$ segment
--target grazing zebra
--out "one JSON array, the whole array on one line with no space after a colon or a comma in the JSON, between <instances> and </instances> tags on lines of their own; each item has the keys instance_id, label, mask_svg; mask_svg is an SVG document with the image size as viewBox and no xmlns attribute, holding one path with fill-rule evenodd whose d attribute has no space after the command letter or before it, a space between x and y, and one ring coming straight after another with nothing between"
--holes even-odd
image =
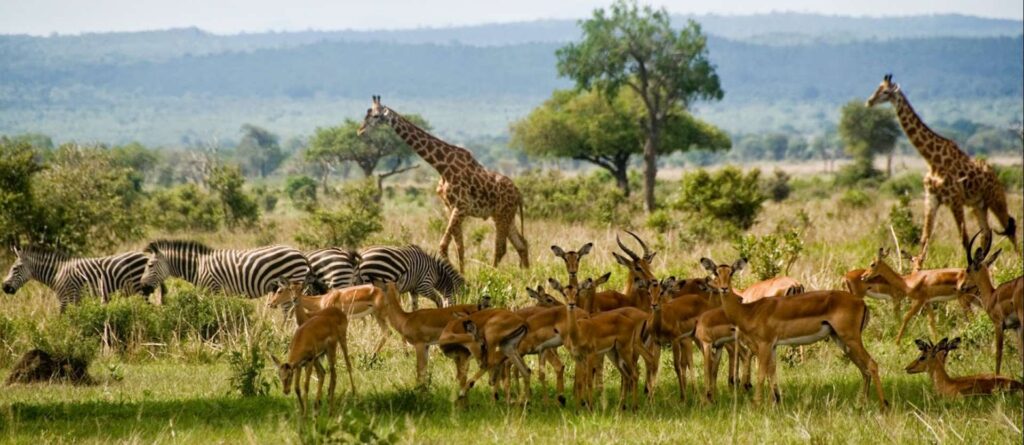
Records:
<instances>
[{"instance_id":1,"label":"grazing zebra","mask_svg":"<svg viewBox=\"0 0 1024 445\"><path fill-rule=\"evenodd\" d=\"M155 286L170 276L181 278L199 287L218 292L242 295L256 299L276 290L284 283L305 283L310 271L308 260L300 251L291 247L279 245L242 250L214 249L197 242L181 240L159 240L150 243L144 250L148 258L142 278L143 285Z\"/></svg>"},{"instance_id":2,"label":"grazing zebra","mask_svg":"<svg viewBox=\"0 0 1024 445\"><path fill-rule=\"evenodd\" d=\"M462 290L464 279L449 261L437 255L426 253L419 246L411 245L403 247L378 246L364 249L360 253L361 258L357 267L357 275L360 283L371 283L375 281L395 281L400 293L410 292L412 296L412 304L414 309L418 308L418 296L432 300L439 307L453 304L453 296ZM444 297L443 303L438 294Z\"/></svg>"},{"instance_id":3,"label":"grazing zebra","mask_svg":"<svg viewBox=\"0 0 1024 445\"><path fill-rule=\"evenodd\" d=\"M23 249L12 248L16 258L3 282L3 291L8 294L13 294L30 279L35 279L54 290L60 302L61 313L71 303L76 303L80 300L83 289L88 289L101 296L103 303L107 302L110 294L120 290L128 294L142 294L146 299L155 287L142 285L141 280L146 263L146 256L138 252L129 252L103 257L75 257L59 251L38 247L27 247Z\"/></svg>"},{"instance_id":4,"label":"grazing zebra","mask_svg":"<svg viewBox=\"0 0 1024 445\"><path fill-rule=\"evenodd\" d=\"M360 259L358 252L336 248L324 248L305 253L310 265L310 284L312 288L311 293L318 295L325 293L331 289L348 287L355 284L355 276L357 265Z\"/></svg>"}]
</instances>

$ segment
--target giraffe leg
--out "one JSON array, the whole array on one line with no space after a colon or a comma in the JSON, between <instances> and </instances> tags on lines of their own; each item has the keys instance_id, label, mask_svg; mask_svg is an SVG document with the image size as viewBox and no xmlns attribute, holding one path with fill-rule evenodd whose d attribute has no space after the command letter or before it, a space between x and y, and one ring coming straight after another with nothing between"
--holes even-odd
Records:
<instances>
[{"instance_id":1,"label":"giraffe leg","mask_svg":"<svg viewBox=\"0 0 1024 445\"><path fill-rule=\"evenodd\" d=\"M529 268L529 252L528 243L523 235L513 222L509 227L509 238L513 246L516 250L520 258L520 268Z\"/></svg>"},{"instance_id":2,"label":"giraffe leg","mask_svg":"<svg viewBox=\"0 0 1024 445\"><path fill-rule=\"evenodd\" d=\"M965 221L963 204L962 200L956 199L955 201L949 204L950 211L953 217L961 237L962 245L966 251L968 248L969 239L967 232Z\"/></svg>"},{"instance_id":3,"label":"giraffe leg","mask_svg":"<svg viewBox=\"0 0 1024 445\"><path fill-rule=\"evenodd\" d=\"M440 253L445 259L449 259L448 249L453 237L456 238L456 244L457 252L460 248L461 242L461 226L463 218L462 212L457 208L453 208L450 214L449 221L439 246ZM460 272L463 272L462 255L459 251L459 262Z\"/></svg>"},{"instance_id":4,"label":"giraffe leg","mask_svg":"<svg viewBox=\"0 0 1024 445\"><path fill-rule=\"evenodd\" d=\"M912 259L914 271L918 271L923 268L926 258L931 236L935 221L936 214L940 204L926 186L925 195L925 205L926 209L924 225L922 237L922 245L920 254Z\"/></svg>"},{"instance_id":5,"label":"giraffe leg","mask_svg":"<svg viewBox=\"0 0 1024 445\"><path fill-rule=\"evenodd\" d=\"M495 215L495 224L496 228L495 239L495 251L494 255L493 266L497 267L507 251L507 242L511 225L509 219L504 215Z\"/></svg>"}]
</instances>

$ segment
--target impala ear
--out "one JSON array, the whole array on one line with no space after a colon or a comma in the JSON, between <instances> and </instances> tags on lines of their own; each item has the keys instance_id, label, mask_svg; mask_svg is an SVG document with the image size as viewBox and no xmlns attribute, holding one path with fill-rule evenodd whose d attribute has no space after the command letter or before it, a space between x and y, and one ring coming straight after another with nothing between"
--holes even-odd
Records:
<instances>
[{"instance_id":1,"label":"impala ear","mask_svg":"<svg viewBox=\"0 0 1024 445\"><path fill-rule=\"evenodd\" d=\"M923 352L928 350L931 346L929 343L922 339L916 339L915 342L919 350Z\"/></svg>"},{"instance_id":2,"label":"impala ear","mask_svg":"<svg viewBox=\"0 0 1024 445\"><path fill-rule=\"evenodd\" d=\"M564 259L565 253L563 249L556 245L551 245L551 249L556 256Z\"/></svg>"},{"instance_id":3,"label":"impala ear","mask_svg":"<svg viewBox=\"0 0 1024 445\"><path fill-rule=\"evenodd\" d=\"M557 279L553 278L549 278L548 282L551 287L556 290L560 292L565 293L561 284Z\"/></svg>"},{"instance_id":4,"label":"impala ear","mask_svg":"<svg viewBox=\"0 0 1024 445\"><path fill-rule=\"evenodd\" d=\"M626 267L632 267L632 262L615 252L612 252L612 254L618 264L622 265Z\"/></svg>"},{"instance_id":5,"label":"impala ear","mask_svg":"<svg viewBox=\"0 0 1024 445\"><path fill-rule=\"evenodd\" d=\"M1002 249L1000 248L985 260L984 263L986 267L991 267L992 264L996 261L998 257L1001 253Z\"/></svg>"},{"instance_id":6,"label":"impala ear","mask_svg":"<svg viewBox=\"0 0 1024 445\"><path fill-rule=\"evenodd\" d=\"M606 283L610 278L611 272L608 272L598 277L594 282L595 285L600 285Z\"/></svg>"},{"instance_id":7,"label":"impala ear","mask_svg":"<svg viewBox=\"0 0 1024 445\"><path fill-rule=\"evenodd\" d=\"M592 242L589 242L585 244L578 250L578 255L581 257L587 254L592 250L593 244Z\"/></svg>"},{"instance_id":8,"label":"impala ear","mask_svg":"<svg viewBox=\"0 0 1024 445\"><path fill-rule=\"evenodd\" d=\"M700 263L710 274L715 275L717 274L717 267L716 263L712 260L706 257L703 257L700 259Z\"/></svg>"},{"instance_id":9,"label":"impala ear","mask_svg":"<svg viewBox=\"0 0 1024 445\"><path fill-rule=\"evenodd\" d=\"M747 264L748 260L745 258L740 258L732 265L733 273L735 273L739 272L744 269Z\"/></svg>"},{"instance_id":10,"label":"impala ear","mask_svg":"<svg viewBox=\"0 0 1024 445\"><path fill-rule=\"evenodd\" d=\"M534 299L539 299L539 294L531 288L530 287L526 287L526 291L529 298Z\"/></svg>"}]
</instances>

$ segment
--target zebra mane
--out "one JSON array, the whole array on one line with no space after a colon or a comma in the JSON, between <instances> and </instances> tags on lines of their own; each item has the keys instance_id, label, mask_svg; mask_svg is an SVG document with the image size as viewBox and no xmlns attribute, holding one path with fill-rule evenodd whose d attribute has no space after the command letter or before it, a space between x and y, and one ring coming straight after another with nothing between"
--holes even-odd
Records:
<instances>
[{"instance_id":1,"label":"zebra mane","mask_svg":"<svg viewBox=\"0 0 1024 445\"><path fill-rule=\"evenodd\" d=\"M187 250L195 251L201 254L207 254L213 251L213 249L204 244L197 241L189 240L155 240L148 244L143 251L146 253L153 253L157 251L166 252L166 251Z\"/></svg>"},{"instance_id":2,"label":"zebra mane","mask_svg":"<svg viewBox=\"0 0 1024 445\"><path fill-rule=\"evenodd\" d=\"M465 281L461 274L453 265L450 261L439 254L435 252L426 252L421 247L414 245L408 246L420 252L421 252L435 262L438 270L445 279L441 282L451 285L450 291L456 291L463 286Z\"/></svg>"},{"instance_id":3,"label":"zebra mane","mask_svg":"<svg viewBox=\"0 0 1024 445\"><path fill-rule=\"evenodd\" d=\"M72 259L74 256L62 250L40 245L32 245L30 246L26 246L20 249L20 255L39 256L50 256L55 257L58 259Z\"/></svg>"}]
</instances>

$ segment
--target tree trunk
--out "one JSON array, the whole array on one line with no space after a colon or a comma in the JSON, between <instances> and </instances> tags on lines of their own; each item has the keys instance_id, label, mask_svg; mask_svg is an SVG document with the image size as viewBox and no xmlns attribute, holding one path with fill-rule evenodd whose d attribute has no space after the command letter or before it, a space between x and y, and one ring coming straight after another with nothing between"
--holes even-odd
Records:
<instances>
[{"instance_id":1,"label":"tree trunk","mask_svg":"<svg viewBox=\"0 0 1024 445\"><path fill-rule=\"evenodd\" d=\"M612 174L615 179L617 187L621 190L624 196L628 198L630 195L630 188L628 178L628 170L623 166L621 167L617 166L616 170L612 170Z\"/></svg>"},{"instance_id":2,"label":"tree trunk","mask_svg":"<svg viewBox=\"0 0 1024 445\"><path fill-rule=\"evenodd\" d=\"M656 122L652 122L649 130L647 139L644 146L644 160L645 164L644 175L644 200L646 209L648 213L653 212L657 207L655 199L655 184L657 172L657 156L660 140L660 128Z\"/></svg>"},{"instance_id":3,"label":"tree trunk","mask_svg":"<svg viewBox=\"0 0 1024 445\"><path fill-rule=\"evenodd\" d=\"M888 152L887 157L887 165L886 167L887 177L892 177L893 173L893 169L892 168L894 152L895 150L893 149Z\"/></svg>"}]
</instances>

